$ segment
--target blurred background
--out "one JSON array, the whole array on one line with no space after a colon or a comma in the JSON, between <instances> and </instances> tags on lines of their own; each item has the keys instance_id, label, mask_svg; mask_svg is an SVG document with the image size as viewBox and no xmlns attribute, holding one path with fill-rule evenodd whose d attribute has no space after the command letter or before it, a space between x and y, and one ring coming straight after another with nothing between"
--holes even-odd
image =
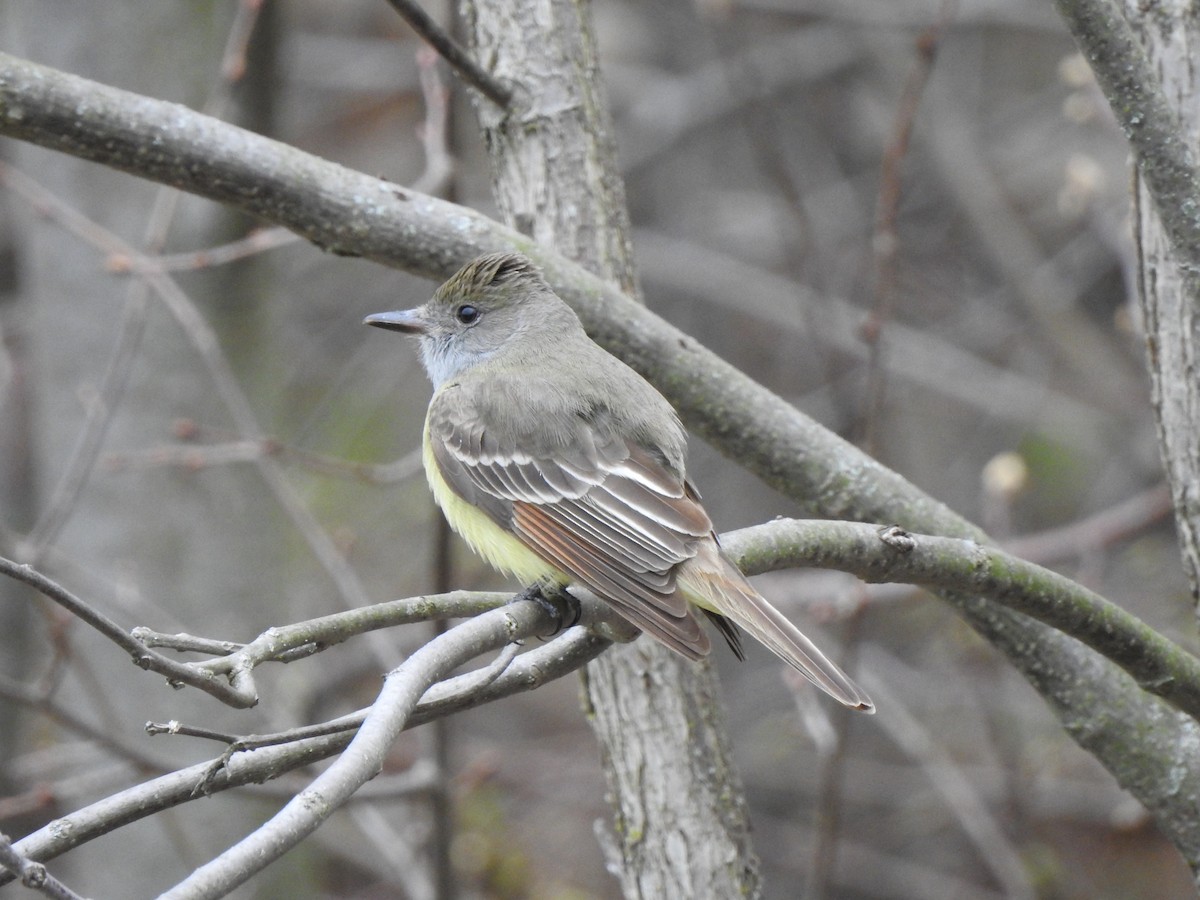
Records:
<instances>
[{"instance_id":1,"label":"blurred background","mask_svg":"<svg viewBox=\"0 0 1200 900\"><path fill-rule=\"evenodd\" d=\"M1084 63L1048 4L1022 0L660 0L654 4L593 2L646 303L658 313L1026 556L1080 580L1191 648L1196 634L1163 490L1134 295L1126 148ZM365 314L422 303L435 285L367 262L336 258L203 200L176 196L135 178L7 140L0 143L0 552L35 564L125 625L247 641L266 627L439 587L503 587L459 542L439 553L439 520L413 460L429 388L409 343L359 325ZM1189 872L1134 800L1064 734L1031 689L942 605L918 592L815 571L762 576L760 589L856 672L881 709L873 719L842 714L789 681L768 653L716 657L769 898L812 892L847 898L1169 898L1191 894ZM206 111L345 165L491 212L489 180L469 98L385 3L10 0L0 7L0 49L119 87ZM461 897L617 898L596 833L611 828L599 756L572 678L401 738L387 772L400 773L432 753L445 753L455 834L443 842L425 795L399 788L351 806L236 896L433 897L432 856L450 860ZM241 713L133 670L118 650L19 587L0 583L0 829L14 837L147 777L217 755L211 742L143 735L143 722L173 719L246 734L322 720L371 702L383 671L432 633L416 626L263 672L261 707ZM153 896L272 814L283 795L269 788L226 793L135 824L69 854L51 869L90 896ZM721 531L804 512L696 440L690 469ZM167 255L180 292L165 300L129 276L129 248Z\"/></svg>"}]
</instances>

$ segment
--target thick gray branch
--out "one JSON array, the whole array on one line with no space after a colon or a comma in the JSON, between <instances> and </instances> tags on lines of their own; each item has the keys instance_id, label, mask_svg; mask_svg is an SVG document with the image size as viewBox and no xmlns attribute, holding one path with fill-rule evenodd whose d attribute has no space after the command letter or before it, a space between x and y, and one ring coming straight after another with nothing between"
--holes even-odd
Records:
<instances>
[{"instance_id":1,"label":"thick gray branch","mask_svg":"<svg viewBox=\"0 0 1200 900\"><path fill-rule=\"evenodd\" d=\"M1075 638L1125 670L1146 692L1158 695L1200 722L1200 660L1115 604L1060 574L974 541L906 533L891 542L884 537L885 528L861 523L778 519L722 537L723 545L743 569L751 573L794 567L821 567L848 572L869 583L899 582L989 599L1040 621Z\"/></svg>"},{"instance_id":2,"label":"thick gray branch","mask_svg":"<svg viewBox=\"0 0 1200 900\"><path fill-rule=\"evenodd\" d=\"M1168 101L1151 60L1135 34L1119 0L1056 0L1056 5L1089 62L1110 105L1135 154L1138 171L1149 189L1180 262L1200 272L1200 176L1196 168L1196 161L1177 114ZM1173 14L1167 9L1138 4L1137 16L1150 19L1158 29Z\"/></svg>"}]
</instances>

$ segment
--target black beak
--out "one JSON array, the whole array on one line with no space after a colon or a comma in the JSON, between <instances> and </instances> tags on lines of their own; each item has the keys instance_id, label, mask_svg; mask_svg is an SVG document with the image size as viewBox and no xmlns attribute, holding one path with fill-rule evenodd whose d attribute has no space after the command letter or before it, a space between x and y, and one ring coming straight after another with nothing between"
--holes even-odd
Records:
<instances>
[{"instance_id":1,"label":"black beak","mask_svg":"<svg viewBox=\"0 0 1200 900\"><path fill-rule=\"evenodd\" d=\"M422 335L428 330L420 309L410 309L369 315L363 320L363 324L414 335Z\"/></svg>"}]
</instances>

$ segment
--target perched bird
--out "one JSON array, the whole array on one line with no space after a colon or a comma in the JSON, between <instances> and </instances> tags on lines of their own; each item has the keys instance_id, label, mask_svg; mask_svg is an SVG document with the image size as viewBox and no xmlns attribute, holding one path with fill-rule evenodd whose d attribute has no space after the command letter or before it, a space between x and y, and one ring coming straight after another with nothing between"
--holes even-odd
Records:
<instances>
[{"instance_id":1,"label":"perched bird","mask_svg":"<svg viewBox=\"0 0 1200 900\"><path fill-rule=\"evenodd\" d=\"M453 528L491 565L530 584L583 584L635 626L693 661L709 654L711 644L694 610L699 609L716 625L737 655L742 657L737 624L843 705L870 712L872 701L796 627L765 600L720 550L711 521L685 474L686 434L670 403L642 377L588 338L576 314L554 293L528 258L509 252L486 255L471 261L436 290L432 299L418 308L367 316L366 324L419 336L422 361L435 389L424 427L424 466L433 495Z\"/></svg>"}]
</instances>

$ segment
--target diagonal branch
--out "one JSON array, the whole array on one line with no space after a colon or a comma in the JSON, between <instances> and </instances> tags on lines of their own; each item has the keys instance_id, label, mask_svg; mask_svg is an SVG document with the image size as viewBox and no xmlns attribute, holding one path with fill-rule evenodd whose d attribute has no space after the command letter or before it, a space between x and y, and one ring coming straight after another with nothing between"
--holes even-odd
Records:
<instances>
[{"instance_id":1,"label":"diagonal branch","mask_svg":"<svg viewBox=\"0 0 1200 900\"><path fill-rule=\"evenodd\" d=\"M1177 115L1168 102L1146 51L1138 39L1117 0L1056 0L1055 5L1091 66L1117 120L1134 152L1137 168L1149 189L1178 259L1189 264L1194 298L1200 261L1200 175Z\"/></svg>"},{"instance_id":2,"label":"diagonal branch","mask_svg":"<svg viewBox=\"0 0 1200 900\"><path fill-rule=\"evenodd\" d=\"M255 705L257 698L248 698L238 693L222 678L175 661L147 647L107 616L30 566L0 558L0 574L28 585L86 623L130 654L135 664L140 668L164 675L171 682L191 685L236 708L245 708Z\"/></svg>"},{"instance_id":3,"label":"diagonal branch","mask_svg":"<svg viewBox=\"0 0 1200 900\"><path fill-rule=\"evenodd\" d=\"M400 14L414 31L441 55L452 68L467 82L498 106L506 108L512 104L513 90L500 82L476 63L467 52L456 42L413 0L386 0Z\"/></svg>"}]
</instances>

